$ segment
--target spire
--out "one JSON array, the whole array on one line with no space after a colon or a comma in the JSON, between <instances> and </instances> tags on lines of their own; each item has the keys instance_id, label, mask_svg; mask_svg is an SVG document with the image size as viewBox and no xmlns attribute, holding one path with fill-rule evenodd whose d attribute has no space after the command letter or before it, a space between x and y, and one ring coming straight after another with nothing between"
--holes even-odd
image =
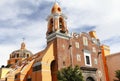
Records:
<instances>
[{"instance_id":1,"label":"spire","mask_svg":"<svg viewBox=\"0 0 120 81\"><path fill-rule=\"evenodd\" d=\"M51 12L52 14L57 13L61 13L61 8L57 2L56 0L51 10Z\"/></svg>"},{"instance_id":2,"label":"spire","mask_svg":"<svg viewBox=\"0 0 120 81\"><path fill-rule=\"evenodd\" d=\"M21 44L21 49L25 49L25 43L24 42L25 38L21 38L23 39L23 42Z\"/></svg>"}]
</instances>

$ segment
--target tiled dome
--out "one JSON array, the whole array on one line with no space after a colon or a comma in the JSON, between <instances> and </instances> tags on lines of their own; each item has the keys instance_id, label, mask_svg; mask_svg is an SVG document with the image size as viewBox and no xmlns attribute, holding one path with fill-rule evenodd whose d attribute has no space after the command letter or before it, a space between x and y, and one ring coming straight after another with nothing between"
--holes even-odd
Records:
<instances>
[{"instance_id":1,"label":"tiled dome","mask_svg":"<svg viewBox=\"0 0 120 81\"><path fill-rule=\"evenodd\" d=\"M13 51L10 55L10 58L27 58L33 55L31 51L30 51L25 48L25 44L24 41L21 45L21 49Z\"/></svg>"}]
</instances>

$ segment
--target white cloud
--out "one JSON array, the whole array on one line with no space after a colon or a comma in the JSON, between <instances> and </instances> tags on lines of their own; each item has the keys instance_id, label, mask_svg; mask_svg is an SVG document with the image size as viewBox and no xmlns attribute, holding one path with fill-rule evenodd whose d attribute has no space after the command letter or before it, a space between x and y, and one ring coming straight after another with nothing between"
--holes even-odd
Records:
<instances>
[{"instance_id":1,"label":"white cloud","mask_svg":"<svg viewBox=\"0 0 120 81\"><path fill-rule=\"evenodd\" d=\"M67 13L70 15L68 15L70 19L71 20L68 20L70 24L69 23L70 28L71 28L75 27L74 28L79 26L80 27L84 26L85 25L97 26L96 27L95 31L96 30L98 34L98 36L99 36L101 40L105 40L111 37L118 35L120 35L120 33L118 29L119 29L120 23L119 25L120 19L120 9L119 11L120 5L119 6L120 2L119 0L74 0L76 1L68 0L64 0L66 1L61 1L61 3L63 7L67 7Z\"/></svg>"},{"instance_id":2,"label":"white cloud","mask_svg":"<svg viewBox=\"0 0 120 81\"><path fill-rule=\"evenodd\" d=\"M11 50L16 50L14 49L18 48L16 44L12 44L14 45L0 45L0 51L1 49L0 54L1 54L0 57L0 67L2 65L6 65L7 63L8 58L9 60L9 54L13 51Z\"/></svg>"}]
</instances>

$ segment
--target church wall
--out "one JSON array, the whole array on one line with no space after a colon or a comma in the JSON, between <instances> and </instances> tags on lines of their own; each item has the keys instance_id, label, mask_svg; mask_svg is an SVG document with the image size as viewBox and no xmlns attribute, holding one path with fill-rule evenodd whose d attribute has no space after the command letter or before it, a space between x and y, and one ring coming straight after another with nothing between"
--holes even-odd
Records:
<instances>
[{"instance_id":1,"label":"church wall","mask_svg":"<svg viewBox=\"0 0 120 81\"><path fill-rule=\"evenodd\" d=\"M42 75L41 71L35 71L37 72L33 72L32 75L32 81L42 81Z\"/></svg>"},{"instance_id":2,"label":"church wall","mask_svg":"<svg viewBox=\"0 0 120 81\"><path fill-rule=\"evenodd\" d=\"M99 47L100 46L98 46L93 43L92 42L91 38L88 38L87 36L88 41L88 46L84 46L83 43L83 37L86 37L86 35L82 34L81 37L79 34L78 37L75 37L71 38L72 40L71 39L72 43L72 51L73 57L74 65L78 64L82 66L85 66L84 51L85 50L86 50L90 52L92 60L91 58L91 62L92 66L90 67L96 67L97 69L97 64L94 63L94 59L95 59L99 60L97 58ZM80 60L77 61L77 54L81 55L80 56ZM95 48L95 52L93 52L92 48L94 47ZM79 47L76 46L76 43L80 44L79 45Z\"/></svg>"},{"instance_id":3,"label":"church wall","mask_svg":"<svg viewBox=\"0 0 120 81\"><path fill-rule=\"evenodd\" d=\"M52 62L54 59L54 54L53 50L55 49L53 49L54 47L52 43L50 44L48 45L50 45L48 49L47 51L46 49L46 52L42 59L41 64L42 62L42 71L41 69L42 77L42 81L51 81L52 80L51 73L51 67L50 67ZM46 79L46 77L47 77L47 78Z\"/></svg>"},{"instance_id":4,"label":"church wall","mask_svg":"<svg viewBox=\"0 0 120 81\"><path fill-rule=\"evenodd\" d=\"M12 69L8 68L0 68L0 80L5 80L6 74Z\"/></svg>"},{"instance_id":5,"label":"church wall","mask_svg":"<svg viewBox=\"0 0 120 81\"><path fill-rule=\"evenodd\" d=\"M56 46L57 50L56 48L57 52L56 51L57 56L56 59L58 63L58 69L60 69L66 66L70 66L71 65L70 62L70 46L69 48L70 43L68 39L57 38L56 40L57 44L57 48Z\"/></svg>"},{"instance_id":6,"label":"church wall","mask_svg":"<svg viewBox=\"0 0 120 81\"><path fill-rule=\"evenodd\" d=\"M100 46L96 44L93 43L92 39L89 35L88 33L87 36L85 35L87 34L82 34L77 37L73 37L70 39L66 39L58 37L55 37L57 38L53 40L54 43L56 47L54 48L57 49L53 52L55 52L55 56L57 56L55 58L58 64L58 68L59 70L64 67L70 66L71 65L76 66L74 65L78 65L81 67L89 68L85 70L87 71L83 71L83 73L85 78L90 77L87 75L92 75L90 74L89 73L90 72L95 76L92 78L96 78L94 79L100 81L100 79L104 81L105 81L104 75L103 70L104 71L103 67L100 66L103 66L102 56L98 54L99 50L100 50ZM85 65L84 49L85 50L86 50L90 52L91 58L91 66L89 66ZM86 37L87 37L88 41L88 46L84 46L83 43L83 37ZM99 76L98 72L99 70L102 74L103 73L102 77L100 76ZM80 57L78 60L77 55L78 53L80 56ZM89 69L95 69L94 71L90 71ZM79 45L77 48L76 43L76 41ZM84 72L89 72L87 73L89 74L84 74ZM95 51L93 51L93 46L95 49ZM71 55L72 53L72 57ZM99 44L99 41L98 42Z\"/></svg>"},{"instance_id":7,"label":"church wall","mask_svg":"<svg viewBox=\"0 0 120 81\"><path fill-rule=\"evenodd\" d=\"M120 53L117 53L113 54L106 56L107 65L108 69L109 77L110 81L113 81L117 79L115 76L115 72L116 70L120 70Z\"/></svg>"},{"instance_id":8,"label":"church wall","mask_svg":"<svg viewBox=\"0 0 120 81\"><path fill-rule=\"evenodd\" d=\"M101 70L102 73L103 71L99 65L101 66L101 63L103 63L102 61L100 64L100 59L98 59L102 57L98 55L98 52L100 49L99 45L94 44L91 37L90 38L89 34L85 35L87 34L81 34L79 35L78 33L78 36L74 36L74 38L72 40L72 50L73 54L72 52L73 56L73 64L75 65L79 65L81 67L88 68L87 70L86 68L86 72L84 69L83 74L85 79L85 81L87 77L91 77L95 79L96 80L100 81L100 79L97 73L99 69L100 70ZM91 56L91 66L87 66L85 63L84 51L86 50L89 51ZM87 37L88 41L88 46L84 46L83 39L83 37ZM75 42L76 44L76 42L79 43L79 48L76 48ZM77 60L77 54L80 54L80 60ZM95 68L97 69L94 71L90 71L89 68L94 69ZM95 49L95 51L93 51L93 46ZM104 81L105 81L103 77L102 79ZM94 74L93 75L93 76L90 75Z\"/></svg>"}]
</instances>

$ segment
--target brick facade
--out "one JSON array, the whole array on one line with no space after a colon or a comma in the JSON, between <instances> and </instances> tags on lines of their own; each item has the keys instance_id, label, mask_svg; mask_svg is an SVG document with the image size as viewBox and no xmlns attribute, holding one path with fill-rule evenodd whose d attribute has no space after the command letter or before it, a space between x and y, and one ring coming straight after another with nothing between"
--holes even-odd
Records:
<instances>
[{"instance_id":1,"label":"brick facade","mask_svg":"<svg viewBox=\"0 0 120 81\"><path fill-rule=\"evenodd\" d=\"M113 54L106 56L107 65L108 69L109 77L110 81L113 81L117 79L115 76L115 72L116 70L120 70L120 53L117 53Z\"/></svg>"}]
</instances>

